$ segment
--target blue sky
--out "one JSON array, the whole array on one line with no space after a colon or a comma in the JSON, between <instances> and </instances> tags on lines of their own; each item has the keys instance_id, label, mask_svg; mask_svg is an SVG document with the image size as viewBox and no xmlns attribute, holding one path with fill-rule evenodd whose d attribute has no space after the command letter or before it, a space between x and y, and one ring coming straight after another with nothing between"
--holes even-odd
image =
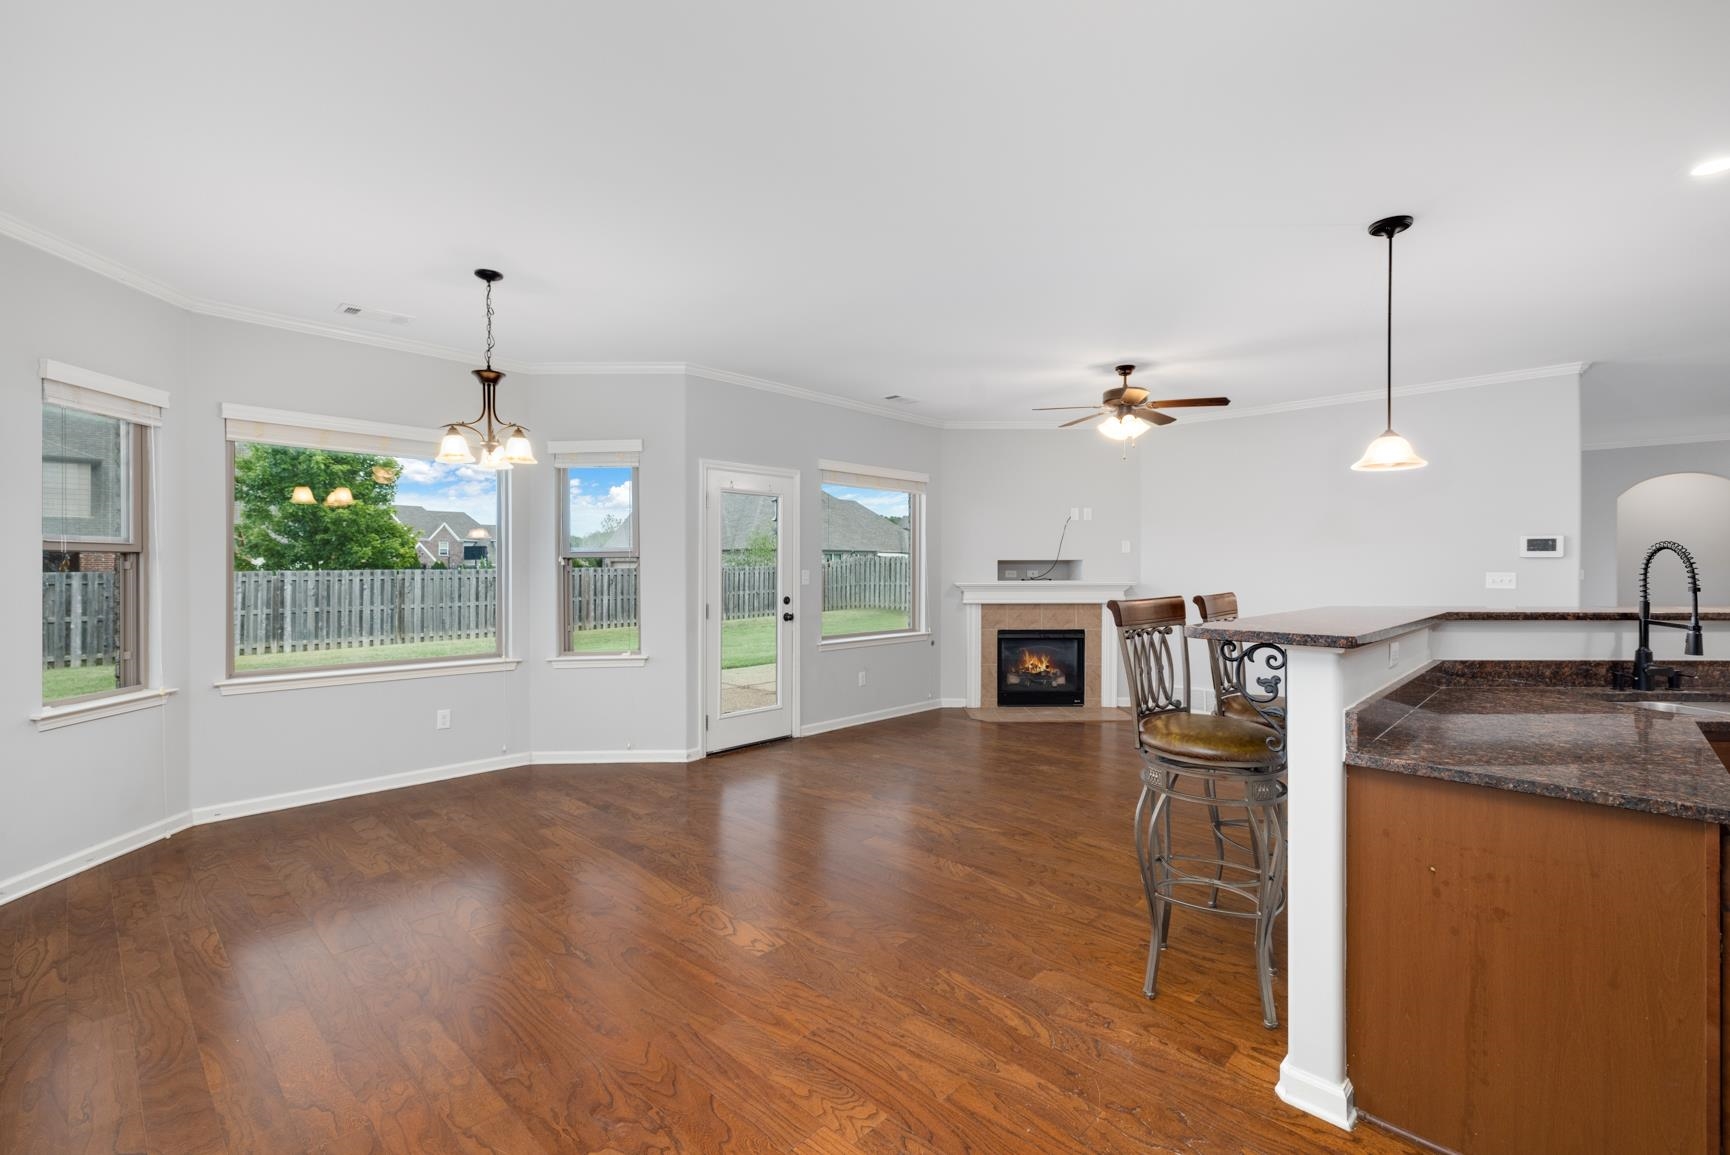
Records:
<instances>
[{"instance_id":1,"label":"blue sky","mask_svg":"<svg viewBox=\"0 0 1730 1155\"><path fill-rule=\"evenodd\" d=\"M416 505L435 510L465 512L484 525L496 526L498 520L497 475L472 465L449 465L417 459L399 459L401 470L397 479L396 499L399 504Z\"/></svg>"},{"instance_id":2,"label":"blue sky","mask_svg":"<svg viewBox=\"0 0 1730 1155\"><path fill-rule=\"evenodd\" d=\"M580 537L603 528L608 516L623 520L631 511L631 469L627 467L583 467L569 470L569 531L574 536Z\"/></svg>"},{"instance_id":3,"label":"blue sky","mask_svg":"<svg viewBox=\"0 0 1730 1155\"><path fill-rule=\"evenodd\" d=\"M826 484L821 487L825 493L847 500L854 501L885 517L907 517L909 509L909 495L904 492L853 487L836 484Z\"/></svg>"}]
</instances>

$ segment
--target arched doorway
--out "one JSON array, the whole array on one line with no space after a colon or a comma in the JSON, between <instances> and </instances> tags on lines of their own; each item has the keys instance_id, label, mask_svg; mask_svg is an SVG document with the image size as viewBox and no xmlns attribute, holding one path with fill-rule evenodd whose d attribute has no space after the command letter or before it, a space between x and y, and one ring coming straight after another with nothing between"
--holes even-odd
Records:
<instances>
[{"instance_id":1,"label":"arched doorway","mask_svg":"<svg viewBox=\"0 0 1730 1155\"><path fill-rule=\"evenodd\" d=\"M1730 479L1713 474L1684 471L1650 478L1627 489L1617 498L1617 592L1620 605L1635 606L1639 597L1639 569L1648 548L1658 540L1675 540L1691 550L1698 564L1702 605L1730 605ZM1672 557L1655 560L1651 573L1651 596L1654 605L1684 605L1689 597L1683 568Z\"/></svg>"}]
</instances>

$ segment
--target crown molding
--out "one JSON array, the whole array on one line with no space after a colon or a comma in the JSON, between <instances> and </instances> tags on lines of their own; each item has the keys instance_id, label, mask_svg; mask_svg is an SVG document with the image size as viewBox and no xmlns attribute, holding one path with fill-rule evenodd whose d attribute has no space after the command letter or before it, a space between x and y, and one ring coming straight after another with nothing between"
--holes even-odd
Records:
<instances>
[{"instance_id":1,"label":"crown molding","mask_svg":"<svg viewBox=\"0 0 1730 1155\"><path fill-rule=\"evenodd\" d=\"M1394 387L1394 397L1406 397L1503 384L1582 375L1589 366L1590 362L1570 362L1519 370L1514 370ZM1242 419L1319 408L1384 400L1385 390L1375 389L1350 393L1329 395L1252 407L1215 409L1186 413L1184 419L1185 424ZM945 428L975 430L1058 430L1058 426L1036 421L953 421L945 423Z\"/></svg>"},{"instance_id":2,"label":"crown molding","mask_svg":"<svg viewBox=\"0 0 1730 1155\"><path fill-rule=\"evenodd\" d=\"M913 414L904 410L819 392L811 389L735 372L694 364L686 364L685 369L687 375L764 391L817 403L830 405L889 419L935 428L949 428L952 424L939 418Z\"/></svg>"},{"instance_id":3,"label":"crown molding","mask_svg":"<svg viewBox=\"0 0 1730 1155\"><path fill-rule=\"evenodd\" d=\"M1661 435L1586 443L1582 445L1583 451L1593 451L1668 446L1673 445L1730 442L1730 430L1695 434Z\"/></svg>"},{"instance_id":4,"label":"crown molding","mask_svg":"<svg viewBox=\"0 0 1730 1155\"><path fill-rule=\"evenodd\" d=\"M191 313L472 365L475 352L383 334L357 331L330 324L190 296L157 279L0 212L0 233ZM931 428L966 430L1055 430L1054 426L1041 422L947 420L732 371L684 362L515 362L496 359L495 364L506 371L526 375L624 375L683 374ZM1575 362L1395 387L1392 392L1399 397L1582 374L1589 362ZM1373 389L1233 410L1215 410L1186 414L1186 423L1237 419L1383 399L1384 390ZM1591 448L1622 447L1606 443Z\"/></svg>"}]
</instances>

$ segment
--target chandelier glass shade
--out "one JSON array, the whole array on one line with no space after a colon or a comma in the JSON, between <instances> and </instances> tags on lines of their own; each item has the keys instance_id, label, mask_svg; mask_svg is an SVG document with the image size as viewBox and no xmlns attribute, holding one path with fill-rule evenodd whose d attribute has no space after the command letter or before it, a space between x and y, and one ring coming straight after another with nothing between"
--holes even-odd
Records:
<instances>
[{"instance_id":1,"label":"chandelier glass shade","mask_svg":"<svg viewBox=\"0 0 1730 1155\"><path fill-rule=\"evenodd\" d=\"M485 367L472 371L482 385L482 413L473 420L447 424L434 460L446 464L475 464L484 470L508 470L517 465L537 464L525 427L502 418L497 409L497 387L506 374L491 367L491 355L494 348L492 287L503 275L490 269L476 269L475 276L486 283L486 334Z\"/></svg>"},{"instance_id":2,"label":"chandelier glass shade","mask_svg":"<svg viewBox=\"0 0 1730 1155\"><path fill-rule=\"evenodd\" d=\"M1152 427L1152 423L1132 414L1124 413L1107 417L1099 426L1100 432L1109 439L1117 441L1130 441Z\"/></svg>"}]
</instances>

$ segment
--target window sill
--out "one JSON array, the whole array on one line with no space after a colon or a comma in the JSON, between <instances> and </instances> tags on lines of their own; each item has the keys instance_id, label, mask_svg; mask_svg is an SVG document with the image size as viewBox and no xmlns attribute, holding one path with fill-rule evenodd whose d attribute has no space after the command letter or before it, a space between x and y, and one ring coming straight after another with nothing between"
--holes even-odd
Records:
<instances>
[{"instance_id":1,"label":"window sill","mask_svg":"<svg viewBox=\"0 0 1730 1155\"><path fill-rule=\"evenodd\" d=\"M933 636L929 630L899 632L887 634L862 635L820 640L819 651L842 650L888 645L909 642L929 642Z\"/></svg>"},{"instance_id":2,"label":"window sill","mask_svg":"<svg viewBox=\"0 0 1730 1155\"><path fill-rule=\"evenodd\" d=\"M137 690L62 706L44 706L30 718L38 731L48 731L99 719L149 709L161 708L169 695L178 692L172 688Z\"/></svg>"},{"instance_id":3,"label":"window sill","mask_svg":"<svg viewBox=\"0 0 1730 1155\"><path fill-rule=\"evenodd\" d=\"M547 659L547 663L551 668L560 669L612 668L642 667L647 661L647 656L639 653L597 654L590 655L566 654Z\"/></svg>"},{"instance_id":4,"label":"window sill","mask_svg":"<svg viewBox=\"0 0 1730 1155\"><path fill-rule=\"evenodd\" d=\"M491 658L385 666L360 667L238 676L214 683L223 696L241 695L300 689L507 671L514 670L520 663L520 658Z\"/></svg>"}]
</instances>

